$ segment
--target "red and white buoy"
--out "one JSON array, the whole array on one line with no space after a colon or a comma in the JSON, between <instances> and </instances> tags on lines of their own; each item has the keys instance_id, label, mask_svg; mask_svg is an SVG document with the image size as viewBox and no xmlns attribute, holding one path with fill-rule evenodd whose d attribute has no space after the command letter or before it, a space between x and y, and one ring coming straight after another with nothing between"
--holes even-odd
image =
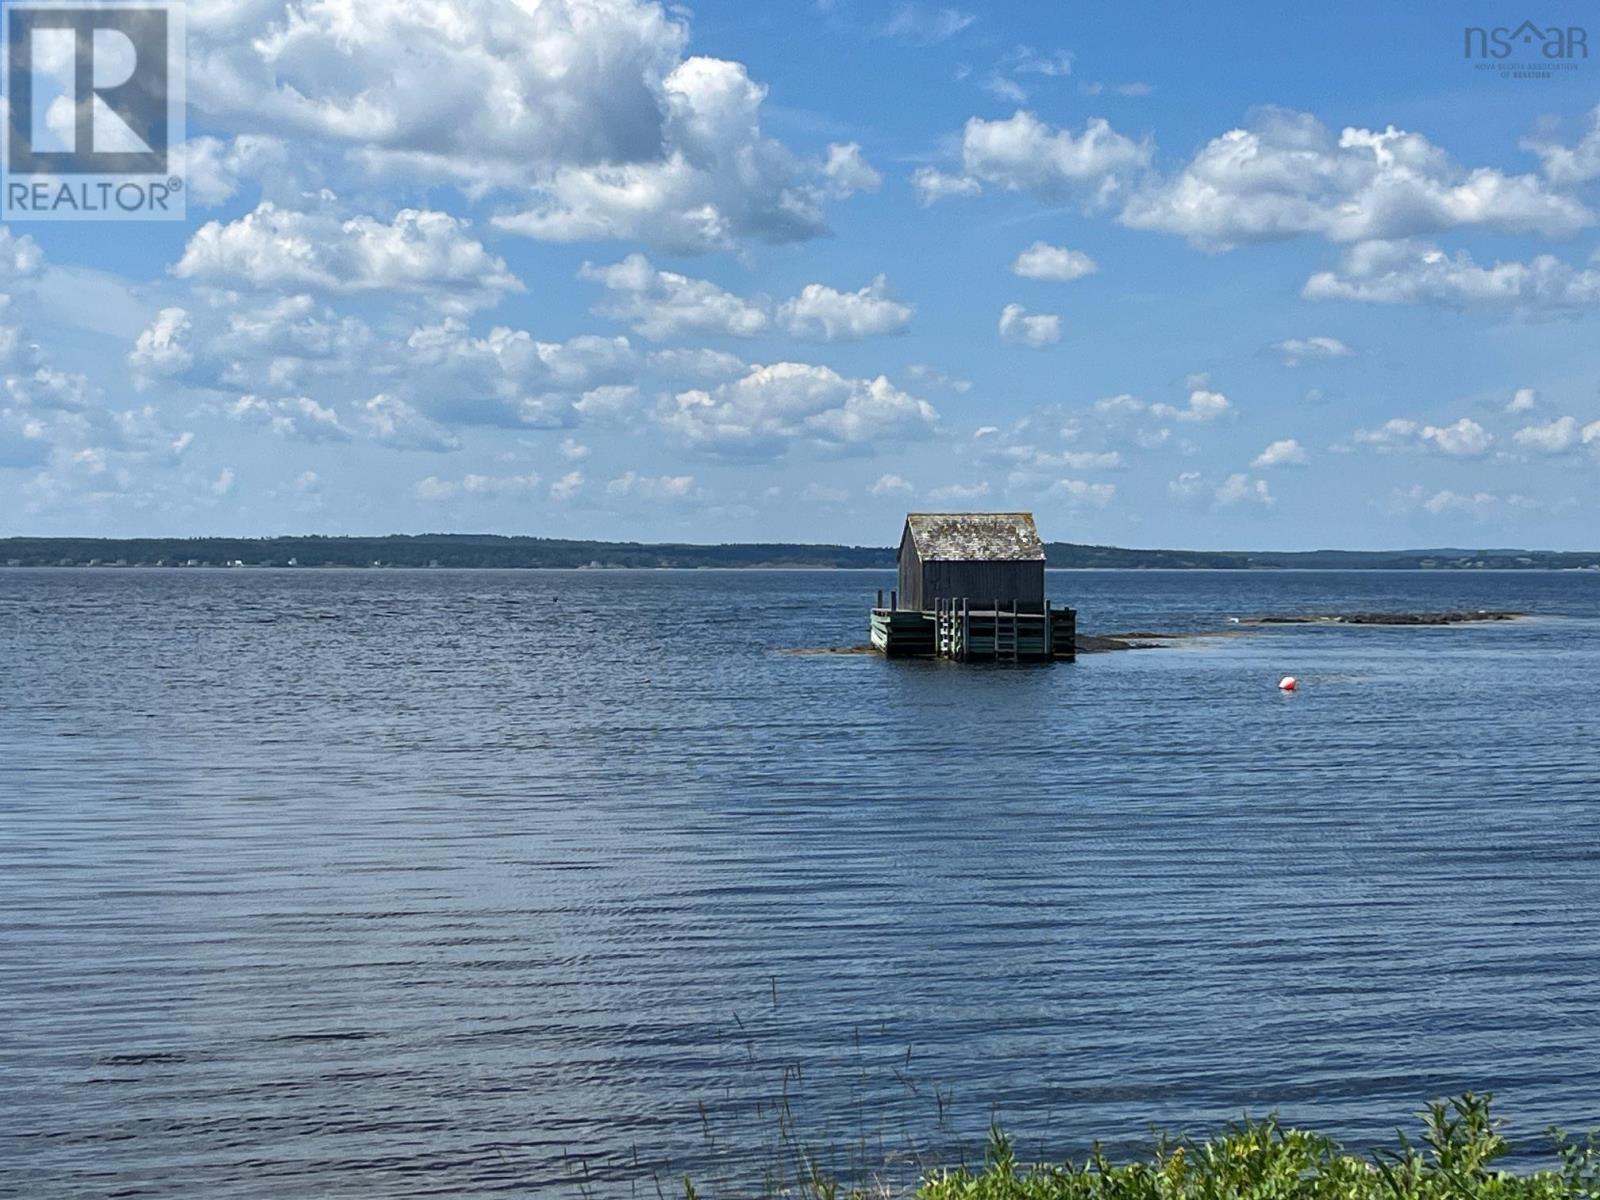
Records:
<instances>
[{"instance_id":1,"label":"red and white buoy","mask_svg":"<svg viewBox=\"0 0 1600 1200\"><path fill-rule=\"evenodd\" d=\"M1298 688L1298 680L1293 676L1285 676L1280 681L1278 685L1279 689L1284 692L1295 692Z\"/></svg>"}]
</instances>

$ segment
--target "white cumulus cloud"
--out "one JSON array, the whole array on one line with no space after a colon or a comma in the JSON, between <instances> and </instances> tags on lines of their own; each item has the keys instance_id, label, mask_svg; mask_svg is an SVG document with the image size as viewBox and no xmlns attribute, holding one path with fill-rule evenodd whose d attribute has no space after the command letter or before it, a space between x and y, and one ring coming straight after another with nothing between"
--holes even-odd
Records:
<instances>
[{"instance_id":1,"label":"white cumulus cloud","mask_svg":"<svg viewBox=\"0 0 1600 1200\"><path fill-rule=\"evenodd\" d=\"M1581 184L1600 177L1600 104L1589 113L1589 127L1577 142L1571 146L1543 137L1525 139L1521 145L1539 156L1546 176L1554 183L1564 185Z\"/></svg>"},{"instance_id":2,"label":"white cumulus cloud","mask_svg":"<svg viewBox=\"0 0 1600 1200\"><path fill-rule=\"evenodd\" d=\"M351 440L353 433L341 420L335 410L308 397L264 398L253 395L243 395L228 408L228 415L238 421L266 426L279 437L308 442L342 442Z\"/></svg>"},{"instance_id":3,"label":"white cumulus cloud","mask_svg":"<svg viewBox=\"0 0 1600 1200\"><path fill-rule=\"evenodd\" d=\"M919 202L923 207L928 207L942 200L953 198L969 198L982 194L982 184L975 178L945 172L931 166L923 166L914 170L911 181Z\"/></svg>"},{"instance_id":4,"label":"white cumulus cloud","mask_svg":"<svg viewBox=\"0 0 1600 1200\"><path fill-rule=\"evenodd\" d=\"M470 473L457 480L429 476L417 482L412 488L413 496L426 501L444 501L462 498L503 498L524 495L536 489L540 481L535 473L499 476L475 473Z\"/></svg>"},{"instance_id":5,"label":"white cumulus cloud","mask_svg":"<svg viewBox=\"0 0 1600 1200\"><path fill-rule=\"evenodd\" d=\"M1000 317L998 327L1000 336L1004 340L1035 348L1039 348L1059 342L1061 336L1060 317L1054 314L1031 314L1020 304L1012 303L1005 306Z\"/></svg>"},{"instance_id":6,"label":"white cumulus cloud","mask_svg":"<svg viewBox=\"0 0 1600 1200\"><path fill-rule=\"evenodd\" d=\"M582 405L602 387L624 388L632 399L632 380L638 368L638 357L626 339L581 335L562 342L545 342L526 331L497 326L482 337L473 335L463 320L451 318L413 330L399 353L409 400L430 418L450 424L554 428L571 427L587 416ZM614 409L619 406L597 401L596 408Z\"/></svg>"},{"instance_id":7,"label":"white cumulus cloud","mask_svg":"<svg viewBox=\"0 0 1600 1200\"><path fill-rule=\"evenodd\" d=\"M1155 148L1147 141L1137 142L1113 129L1103 118L1090 118L1080 133L1052 126L1031 112L1019 109L1010 118L995 120L973 117L965 123L961 143L961 173L952 175L931 167L919 168L912 180L924 205L951 196L976 195L986 187L1028 192L1048 200L1077 199L1094 208L1108 202L1132 176L1148 167Z\"/></svg>"},{"instance_id":8,"label":"white cumulus cloud","mask_svg":"<svg viewBox=\"0 0 1600 1200\"><path fill-rule=\"evenodd\" d=\"M606 492L611 496L634 497L652 500L677 500L692 495L696 481L692 475L667 475L653 476L627 471L623 475L609 481L606 485Z\"/></svg>"},{"instance_id":9,"label":"white cumulus cloud","mask_svg":"<svg viewBox=\"0 0 1600 1200\"><path fill-rule=\"evenodd\" d=\"M430 293L449 306L466 309L494 304L508 292L522 291L522 285L503 261L470 236L468 222L438 211L401 210L390 222L364 215L344 219L329 211L295 211L264 202L252 212L230 223L210 222L194 233L172 272L180 278L274 290L308 290L342 294L397 291Z\"/></svg>"},{"instance_id":10,"label":"white cumulus cloud","mask_svg":"<svg viewBox=\"0 0 1600 1200\"><path fill-rule=\"evenodd\" d=\"M794 298L779 306L777 321L785 331L796 337L830 342L860 340L866 337L902 333L909 327L914 311L912 305L890 298L886 276L878 275L868 286L853 292L841 292L820 283L809 284Z\"/></svg>"},{"instance_id":11,"label":"white cumulus cloud","mask_svg":"<svg viewBox=\"0 0 1600 1200\"><path fill-rule=\"evenodd\" d=\"M1450 255L1428 243L1375 241L1356 244L1345 255L1340 271L1315 273L1306 281L1302 294L1311 300L1344 300L1385 304L1429 304L1455 308L1484 307L1555 313L1585 309L1600 304L1600 270L1575 268L1552 255L1538 255L1529 262L1497 261L1491 266L1480 266L1466 250Z\"/></svg>"},{"instance_id":12,"label":"white cumulus cloud","mask_svg":"<svg viewBox=\"0 0 1600 1200\"><path fill-rule=\"evenodd\" d=\"M1104 509L1112 502L1116 494L1116 485L1108 483L1100 483L1068 478L1056 480L1047 491L1050 496L1065 501L1069 507L1090 507Z\"/></svg>"},{"instance_id":13,"label":"white cumulus cloud","mask_svg":"<svg viewBox=\"0 0 1600 1200\"><path fill-rule=\"evenodd\" d=\"M1459 492L1452 489L1430 490L1419 484L1407 489L1396 489L1391 495L1389 508L1401 513L1422 513L1432 516L1465 515L1477 520L1486 520L1505 509L1531 511L1542 507L1538 502L1522 494L1501 495L1482 490L1471 492Z\"/></svg>"},{"instance_id":14,"label":"white cumulus cloud","mask_svg":"<svg viewBox=\"0 0 1600 1200\"><path fill-rule=\"evenodd\" d=\"M188 369L194 363L194 355L184 342L193 326L186 309L174 306L161 309L151 325L141 332L128 358L136 383L145 383L151 378L171 377Z\"/></svg>"},{"instance_id":15,"label":"white cumulus cloud","mask_svg":"<svg viewBox=\"0 0 1600 1200\"><path fill-rule=\"evenodd\" d=\"M287 8L278 0L232 0L195 7L190 17L189 98L213 123L296 146L296 165L325 187L392 179L453 184L471 198L494 195L502 228L546 239L637 238L668 250L703 251L745 240L786 241L825 233L824 200L867 186L867 169L845 151L808 161L761 131L765 90L739 62L688 54L688 14L647 0L463 0L421 4L408 0L303 0ZM210 203L234 193L242 174L272 175L279 166L202 142L199 199Z\"/></svg>"},{"instance_id":16,"label":"white cumulus cloud","mask_svg":"<svg viewBox=\"0 0 1600 1200\"><path fill-rule=\"evenodd\" d=\"M585 476L581 470L573 470L561 476L552 483L549 490L551 498L559 502L566 502L577 496L581 491L585 483Z\"/></svg>"},{"instance_id":17,"label":"white cumulus cloud","mask_svg":"<svg viewBox=\"0 0 1600 1200\"><path fill-rule=\"evenodd\" d=\"M657 269L645 256L636 253L610 266L583 265L580 277L603 285L612 298L595 309L601 315L628 322L635 331L655 341L706 333L745 337L760 335L775 326L794 337L820 341L845 341L903 332L910 324L913 306L890 297L886 276L878 275L868 286L846 293L818 282L805 286L799 295L774 308L766 298L743 298L709 281ZM685 373L725 373L730 358L735 367L742 365L727 355L716 365L707 358L713 351L681 351L674 359L658 358L662 364Z\"/></svg>"},{"instance_id":18,"label":"white cumulus cloud","mask_svg":"<svg viewBox=\"0 0 1600 1200\"><path fill-rule=\"evenodd\" d=\"M1236 128L1212 140L1176 175L1133 194L1120 217L1130 227L1178 234L1209 250L1307 235L1343 242L1395 239L1464 228L1566 237L1594 223L1594 215L1576 198L1552 189L1534 175L1509 176L1494 168L1464 168L1422 135L1388 127L1380 131L1347 126L1337 137L1311 115L1275 109L1263 111L1248 128Z\"/></svg>"},{"instance_id":19,"label":"white cumulus cloud","mask_svg":"<svg viewBox=\"0 0 1600 1200\"><path fill-rule=\"evenodd\" d=\"M1264 468L1297 465L1304 465L1308 460L1307 453L1296 439L1281 439L1271 443L1257 456L1252 465L1257 468Z\"/></svg>"},{"instance_id":20,"label":"white cumulus cloud","mask_svg":"<svg viewBox=\"0 0 1600 1200\"><path fill-rule=\"evenodd\" d=\"M1357 431L1353 440L1358 444L1371 446L1381 451L1413 449L1430 450L1453 457L1482 457L1493 446L1494 436L1470 418L1464 417L1449 425L1431 425L1403 418L1395 418L1374 429Z\"/></svg>"},{"instance_id":21,"label":"white cumulus cloud","mask_svg":"<svg viewBox=\"0 0 1600 1200\"><path fill-rule=\"evenodd\" d=\"M765 303L743 299L711 282L657 269L644 255L636 253L608 266L583 265L579 277L601 284L613 298L599 307L600 314L628 323L640 334L656 341L696 333L715 333L747 337L762 333L771 325Z\"/></svg>"},{"instance_id":22,"label":"white cumulus cloud","mask_svg":"<svg viewBox=\"0 0 1600 1200\"><path fill-rule=\"evenodd\" d=\"M1354 353L1351 348L1337 338L1322 335L1302 338L1290 338L1273 344L1271 348L1281 359L1285 366L1294 367L1309 361L1349 357Z\"/></svg>"},{"instance_id":23,"label":"white cumulus cloud","mask_svg":"<svg viewBox=\"0 0 1600 1200\"><path fill-rule=\"evenodd\" d=\"M1014 260L1010 271L1021 277L1054 282L1068 282L1096 272L1098 268L1094 260L1086 253L1037 240Z\"/></svg>"},{"instance_id":24,"label":"white cumulus cloud","mask_svg":"<svg viewBox=\"0 0 1600 1200\"><path fill-rule=\"evenodd\" d=\"M695 449L727 458L776 459L796 445L806 445L826 453L866 452L882 439L913 440L931 435L938 413L927 402L903 392L882 376L872 379L846 378L828 367L789 362L752 367L746 375L709 391L695 390L679 393L659 418L664 427Z\"/></svg>"},{"instance_id":25,"label":"white cumulus cloud","mask_svg":"<svg viewBox=\"0 0 1600 1200\"><path fill-rule=\"evenodd\" d=\"M404 400L392 395L378 393L364 404L360 414L370 437L383 444L399 449L420 450L442 452L460 449L460 439L439 424L430 420Z\"/></svg>"},{"instance_id":26,"label":"white cumulus cloud","mask_svg":"<svg viewBox=\"0 0 1600 1200\"><path fill-rule=\"evenodd\" d=\"M1199 472L1184 472L1168 483L1168 492L1176 500L1187 505L1210 505L1216 508L1227 508L1245 505L1252 505L1264 508L1273 506L1276 501L1266 480L1252 477L1244 473L1234 473L1217 484Z\"/></svg>"},{"instance_id":27,"label":"white cumulus cloud","mask_svg":"<svg viewBox=\"0 0 1600 1200\"><path fill-rule=\"evenodd\" d=\"M1217 488L1214 495L1217 506L1226 507L1243 503L1252 503L1265 506L1274 504L1275 500L1266 481L1258 478L1254 480L1243 473L1231 475Z\"/></svg>"},{"instance_id":28,"label":"white cumulus cloud","mask_svg":"<svg viewBox=\"0 0 1600 1200\"><path fill-rule=\"evenodd\" d=\"M1228 416L1232 411L1232 405L1224 394L1203 388L1196 388L1191 391L1186 405L1182 408L1157 402L1149 407L1149 412L1158 417L1193 423L1211 423Z\"/></svg>"},{"instance_id":29,"label":"white cumulus cloud","mask_svg":"<svg viewBox=\"0 0 1600 1200\"><path fill-rule=\"evenodd\" d=\"M1560 455L1582 446L1600 446L1600 421L1583 424L1570 415L1560 417L1546 423L1527 426L1514 432L1513 441L1519 446L1545 455Z\"/></svg>"},{"instance_id":30,"label":"white cumulus cloud","mask_svg":"<svg viewBox=\"0 0 1600 1200\"><path fill-rule=\"evenodd\" d=\"M881 187L882 175L865 160L859 143L851 142L843 144L830 144L827 148L827 154L821 171L830 182L830 191L834 194L843 197L859 192L876 192Z\"/></svg>"}]
</instances>

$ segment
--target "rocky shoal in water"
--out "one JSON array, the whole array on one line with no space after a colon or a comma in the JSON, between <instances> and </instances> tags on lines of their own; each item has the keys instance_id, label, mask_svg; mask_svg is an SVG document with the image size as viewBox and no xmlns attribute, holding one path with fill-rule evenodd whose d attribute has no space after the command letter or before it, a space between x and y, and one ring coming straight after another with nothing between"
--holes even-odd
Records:
<instances>
[{"instance_id":1,"label":"rocky shoal in water","mask_svg":"<svg viewBox=\"0 0 1600 1200\"><path fill-rule=\"evenodd\" d=\"M1327 623L1332 624L1393 626L1439 626L1478 622L1508 621L1527 616L1526 612L1495 610L1459 610L1442 612L1408 612L1316 613L1262 616L1245 620L1241 624L1264 625L1307 624Z\"/></svg>"},{"instance_id":2,"label":"rocky shoal in water","mask_svg":"<svg viewBox=\"0 0 1600 1200\"><path fill-rule=\"evenodd\" d=\"M1155 648L1173 641L1236 635L1246 627L1327 624L1373 626L1445 626L1469 623L1510 621L1527 616L1526 612L1503 610L1459 610L1439 612L1381 612L1276 614L1237 619L1227 629L1176 633L1147 631L1101 635L1079 633L1076 638L1076 653L1089 654ZM871 645L859 644L845 647L800 648L783 652L800 655L861 655L877 653Z\"/></svg>"}]
</instances>

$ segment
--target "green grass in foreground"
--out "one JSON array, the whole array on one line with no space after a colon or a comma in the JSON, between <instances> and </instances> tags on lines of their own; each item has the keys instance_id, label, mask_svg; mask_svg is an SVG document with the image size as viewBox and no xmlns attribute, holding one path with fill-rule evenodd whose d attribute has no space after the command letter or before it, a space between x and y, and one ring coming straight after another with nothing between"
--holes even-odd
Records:
<instances>
[{"instance_id":1,"label":"green grass in foreground","mask_svg":"<svg viewBox=\"0 0 1600 1200\"><path fill-rule=\"evenodd\" d=\"M1557 1161L1550 1169L1518 1175L1495 1166L1511 1149L1490 1112L1489 1097L1471 1095L1429 1106L1420 1143L1400 1135L1398 1148L1378 1152L1368 1159L1347 1153L1329 1137L1283 1126L1274 1118L1237 1124L1207 1141L1170 1140L1160 1143L1149 1160L1117 1165L1107 1160L1097 1149L1081 1164L1024 1166L1016 1161L1011 1142L998 1130L993 1132L984 1169L936 1170L925 1176L915 1195L925 1200L1600 1200L1600 1136L1576 1143L1553 1131ZM893 1195L884 1191L850 1191L813 1176L803 1191L818 1199ZM692 1200L696 1193L686 1180L685 1195Z\"/></svg>"}]
</instances>

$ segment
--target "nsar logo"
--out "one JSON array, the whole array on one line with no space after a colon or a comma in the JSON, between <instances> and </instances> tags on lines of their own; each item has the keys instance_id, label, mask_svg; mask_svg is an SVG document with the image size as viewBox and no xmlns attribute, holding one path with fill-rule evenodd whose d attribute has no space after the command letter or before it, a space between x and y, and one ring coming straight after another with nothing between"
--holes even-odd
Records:
<instances>
[{"instance_id":1,"label":"nsar logo","mask_svg":"<svg viewBox=\"0 0 1600 1200\"><path fill-rule=\"evenodd\" d=\"M1586 28L1574 26L1553 26L1542 28L1529 20L1516 27L1467 27L1464 31L1463 58L1503 60L1515 53L1531 54L1536 53L1546 60L1557 61L1589 58L1589 52Z\"/></svg>"}]
</instances>

